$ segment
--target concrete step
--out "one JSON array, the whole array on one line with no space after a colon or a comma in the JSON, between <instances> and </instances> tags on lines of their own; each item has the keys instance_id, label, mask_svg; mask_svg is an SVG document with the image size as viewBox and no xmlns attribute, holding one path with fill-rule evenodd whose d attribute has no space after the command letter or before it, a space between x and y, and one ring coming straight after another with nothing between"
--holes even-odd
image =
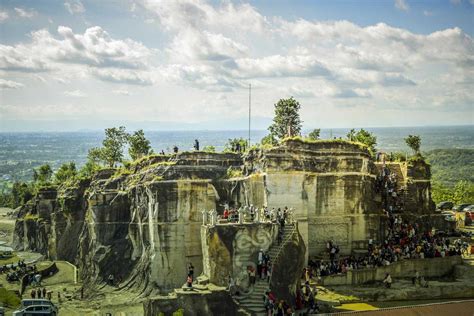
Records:
<instances>
[{"instance_id":1,"label":"concrete step","mask_svg":"<svg viewBox=\"0 0 474 316\"><path fill-rule=\"evenodd\" d=\"M252 305L262 305L263 307L263 298L251 298L253 299L248 298L248 299L240 301L239 304L243 306Z\"/></svg>"}]
</instances>

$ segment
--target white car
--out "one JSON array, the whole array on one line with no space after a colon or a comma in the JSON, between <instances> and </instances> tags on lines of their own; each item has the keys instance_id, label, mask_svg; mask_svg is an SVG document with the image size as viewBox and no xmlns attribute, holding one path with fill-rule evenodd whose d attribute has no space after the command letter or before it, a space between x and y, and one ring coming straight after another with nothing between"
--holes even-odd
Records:
<instances>
[{"instance_id":1,"label":"white car","mask_svg":"<svg viewBox=\"0 0 474 316\"><path fill-rule=\"evenodd\" d=\"M13 312L12 316L27 316L32 315L54 316L58 315L58 310L56 306L50 301L45 299L26 299L22 300L20 309Z\"/></svg>"}]
</instances>

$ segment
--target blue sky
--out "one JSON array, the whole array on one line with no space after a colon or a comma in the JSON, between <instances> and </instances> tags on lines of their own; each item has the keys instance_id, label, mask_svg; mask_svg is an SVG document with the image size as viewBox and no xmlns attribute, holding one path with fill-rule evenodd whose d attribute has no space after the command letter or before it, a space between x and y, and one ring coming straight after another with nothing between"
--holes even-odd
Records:
<instances>
[{"instance_id":1,"label":"blue sky","mask_svg":"<svg viewBox=\"0 0 474 316\"><path fill-rule=\"evenodd\" d=\"M416 1L215 1L193 0L161 1L157 0L89 1L83 0L47 1L14 1L2 0L0 8L0 131L21 130L71 130L79 128L102 128L119 124L156 126L156 129L174 129L189 126L199 129L245 128L247 109L247 85L252 84L255 128L265 128L272 116L273 104L280 98L293 96L300 101L305 127L357 127L473 124L474 43L474 0Z\"/></svg>"}]
</instances>

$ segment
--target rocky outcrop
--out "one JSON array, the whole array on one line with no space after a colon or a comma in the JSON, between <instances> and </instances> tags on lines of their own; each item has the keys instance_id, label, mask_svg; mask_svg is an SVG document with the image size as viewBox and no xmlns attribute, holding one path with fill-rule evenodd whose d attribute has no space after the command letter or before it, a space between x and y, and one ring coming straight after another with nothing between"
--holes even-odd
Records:
<instances>
[{"instance_id":1,"label":"rocky outcrop","mask_svg":"<svg viewBox=\"0 0 474 316\"><path fill-rule=\"evenodd\" d=\"M247 268L251 266L256 269L256 264L258 260L258 252L261 250L267 252L277 238L278 230L278 225L270 223L254 224L248 224L237 225L236 223L231 225L227 224L212 226L202 226L201 232L201 236L203 251L203 272L209 279L211 283L222 286L227 286L229 281L229 277L232 277L239 286L245 289L249 288L248 279Z\"/></svg>"},{"instance_id":2,"label":"rocky outcrop","mask_svg":"<svg viewBox=\"0 0 474 316\"><path fill-rule=\"evenodd\" d=\"M258 242L247 252L251 257L264 245L260 236L264 231L270 241L276 236L272 226L259 225L240 228L232 232L216 228L205 236L201 235L201 210L217 209L221 213L224 204L267 206L277 208L286 206L294 208L299 231L298 240L294 241L295 247L287 249L284 257L290 259L282 265L299 266L301 258L291 258L298 254L305 253L313 256L321 254L328 239L332 239L340 245L342 254L365 246L366 239L380 239L385 219L381 215L380 200L374 190L375 166L366 148L359 144L339 140L309 142L293 139L285 142L280 146L261 151L252 151L243 158L238 154L194 152L168 156L157 155L144 158L120 170L110 169L100 170L92 179L78 183L72 187L48 188L42 189L35 198L21 209L16 222L14 244L17 249L27 249L40 252L52 259L63 259L78 264L84 281L91 286L103 283L109 274L113 274L121 287L138 290L144 293L169 291L185 282L187 262L194 264L196 276L206 269L214 269L212 282L222 285L229 272L218 267L229 265L237 273L235 257L243 243L230 244L241 235ZM426 205L430 204L429 181L425 187L414 203ZM203 266L203 244L204 240L214 245L208 255L214 259ZM421 180L418 175L413 180Z\"/></svg>"}]
</instances>

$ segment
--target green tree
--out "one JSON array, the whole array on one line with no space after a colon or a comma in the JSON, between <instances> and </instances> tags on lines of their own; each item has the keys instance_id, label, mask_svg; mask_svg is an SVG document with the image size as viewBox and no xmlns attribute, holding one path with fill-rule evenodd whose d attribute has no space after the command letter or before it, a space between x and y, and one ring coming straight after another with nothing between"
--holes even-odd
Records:
<instances>
[{"instance_id":1,"label":"green tree","mask_svg":"<svg viewBox=\"0 0 474 316\"><path fill-rule=\"evenodd\" d=\"M269 134L267 135L261 139L261 144L264 145L274 146L278 145L278 141L277 140L273 135L274 134Z\"/></svg>"},{"instance_id":2,"label":"green tree","mask_svg":"<svg viewBox=\"0 0 474 316\"><path fill-rule=\"evenodd\" d=\"M104 156L104 152L103 148L94 147L94 148L89 149L88 154L88 161L95 165L99 165L101 163L105 160Z\"/></svg>"},{"instance_id":3,"label":"green tree","mask_svg":"<svg viewBox=\"0 0 474 316\"><path fill-rule=\"evenodd\" d=\"M150 155L153 152L151 147L150 142L144 135L144 131L141 129L128 136L129 150L130 157L134 160L138 159L144 156Z\"/></svg>"},{"instance_id":4,"label":"green tree","mask_svg":"<svg viewBox=\"0 0 474 316\"><path fill-rule=\"evenodd\" d=\"M9 200L9 207L14 208L24 204L32 198L34 194L34 190L32 186L27 184L28 183L20 182L15 182L13 185Z\"/></svg>"},{"instance_id":5,"label":"green tree","mask_svg":"<svg viewBox=\"0 0 474 316\"><path fill-rule=\"evenodd\" d=\"M65 163L61 165L54 175L56 184L57 183L63 183L69 180L73 180L76 178L77 174L76 166L74 162L68 162L70 163Z\"/></svg>"},{"instance_id":6,"label":"green tree","mask_svg":"<svg viewBox=\"0 0 474 316\"><path fill-rule=\"evenodd\" d=\"M355 141L356 133L355 129L351 129L347 134L346 136L349 141Z\"/></svg>"},{"instance_id":7,"label":"green tree","mask_svg":"<svg viewBox=\"0 0 474 316\"><path fill-rule=\"evenodd\" d=\"M283 139L283 137L300 135L301 130L302 122L300 118L299 111L301 107L300 103L292 97L288 99L280 99L275 105L275 114L273 120L273 124L269 128L270 133L277 139Z\"/></svg>"},{"instance_id":8,"label":"green tree","mask_svg":"<svg viewBox=\"0 0 474 316\"><path fill-rule=\"evenodd\" d=\"M204 152L208 152L215 153L216 151L216 150L215 146L209 145L208 145L204 147L203 150Z\"/></svg>"},{"instance_id":9,"label":"green tree","mask_svg":"<svg viewBox=\"0 0 474 316\"><path fill-rule=\"evenodd\" d=\"M92 160L89 159L86 163L79 171L78 175L82 178L89 178L93 176L95 172L99 169L99 165Z\"/></svg>"},{"instance_id":10,"label":"green tree","mask_svg":"<svg viewBox=\"0 0 474 316\"><path fill-rule=\"evenodd\" d=\"M363 129L360 129L357 133L354 129L350 129L352 130L346 135L349 141L359 142L366 145L369 149L369 150L372 155L376 152L375 145L377 144L377 140L376 136L369 132Z\"/></svg>"},{"instance_id":11,"label":"green tree","mask_svg":"<svg viewBox=\"0 0 474 316\"><path fill-rule=\"evenodd\" d=\"M39 167L38 170L34 170L34 178L35 182L43 183L47 183L50 182L53 172L50 165L48 164L44 164Z\"/></svg>"},{"instance_id":12,"label":"green tree","mask_svg":"<svg viewBox=\"0 0 474 316\"><path fill-rule=\"evenodd\" d=\"M321 130L319 129L315 129L308 134L308 138L312 140L318 140L320 138L320 134Z\"/></svg>"},{"instance_id":13,"label":"green tree","mask_svg":"<svg viewBox=\"0 0 474 316\"><path fill-rule=\"evenodd\" d=\"M404 139L407 145L412 149L415 154L418 154L420 151L421 140L420 136L416 135L407 135L409 136Z\"/></svg>"},{"instance_id":14,"label":"green tree","mask_svg":"<svg viewBox=\"0 0 474 316\"><path fill-rule=\"evenodd\" d=\"M121 162L123 158L123 148L127 141L128 135L125 130L125 127L122 126L118 128L107 128L105 131L106 138L103 141L103 159L109 167L113 168L116 164Z\"/></svg>"}]
</instances>

